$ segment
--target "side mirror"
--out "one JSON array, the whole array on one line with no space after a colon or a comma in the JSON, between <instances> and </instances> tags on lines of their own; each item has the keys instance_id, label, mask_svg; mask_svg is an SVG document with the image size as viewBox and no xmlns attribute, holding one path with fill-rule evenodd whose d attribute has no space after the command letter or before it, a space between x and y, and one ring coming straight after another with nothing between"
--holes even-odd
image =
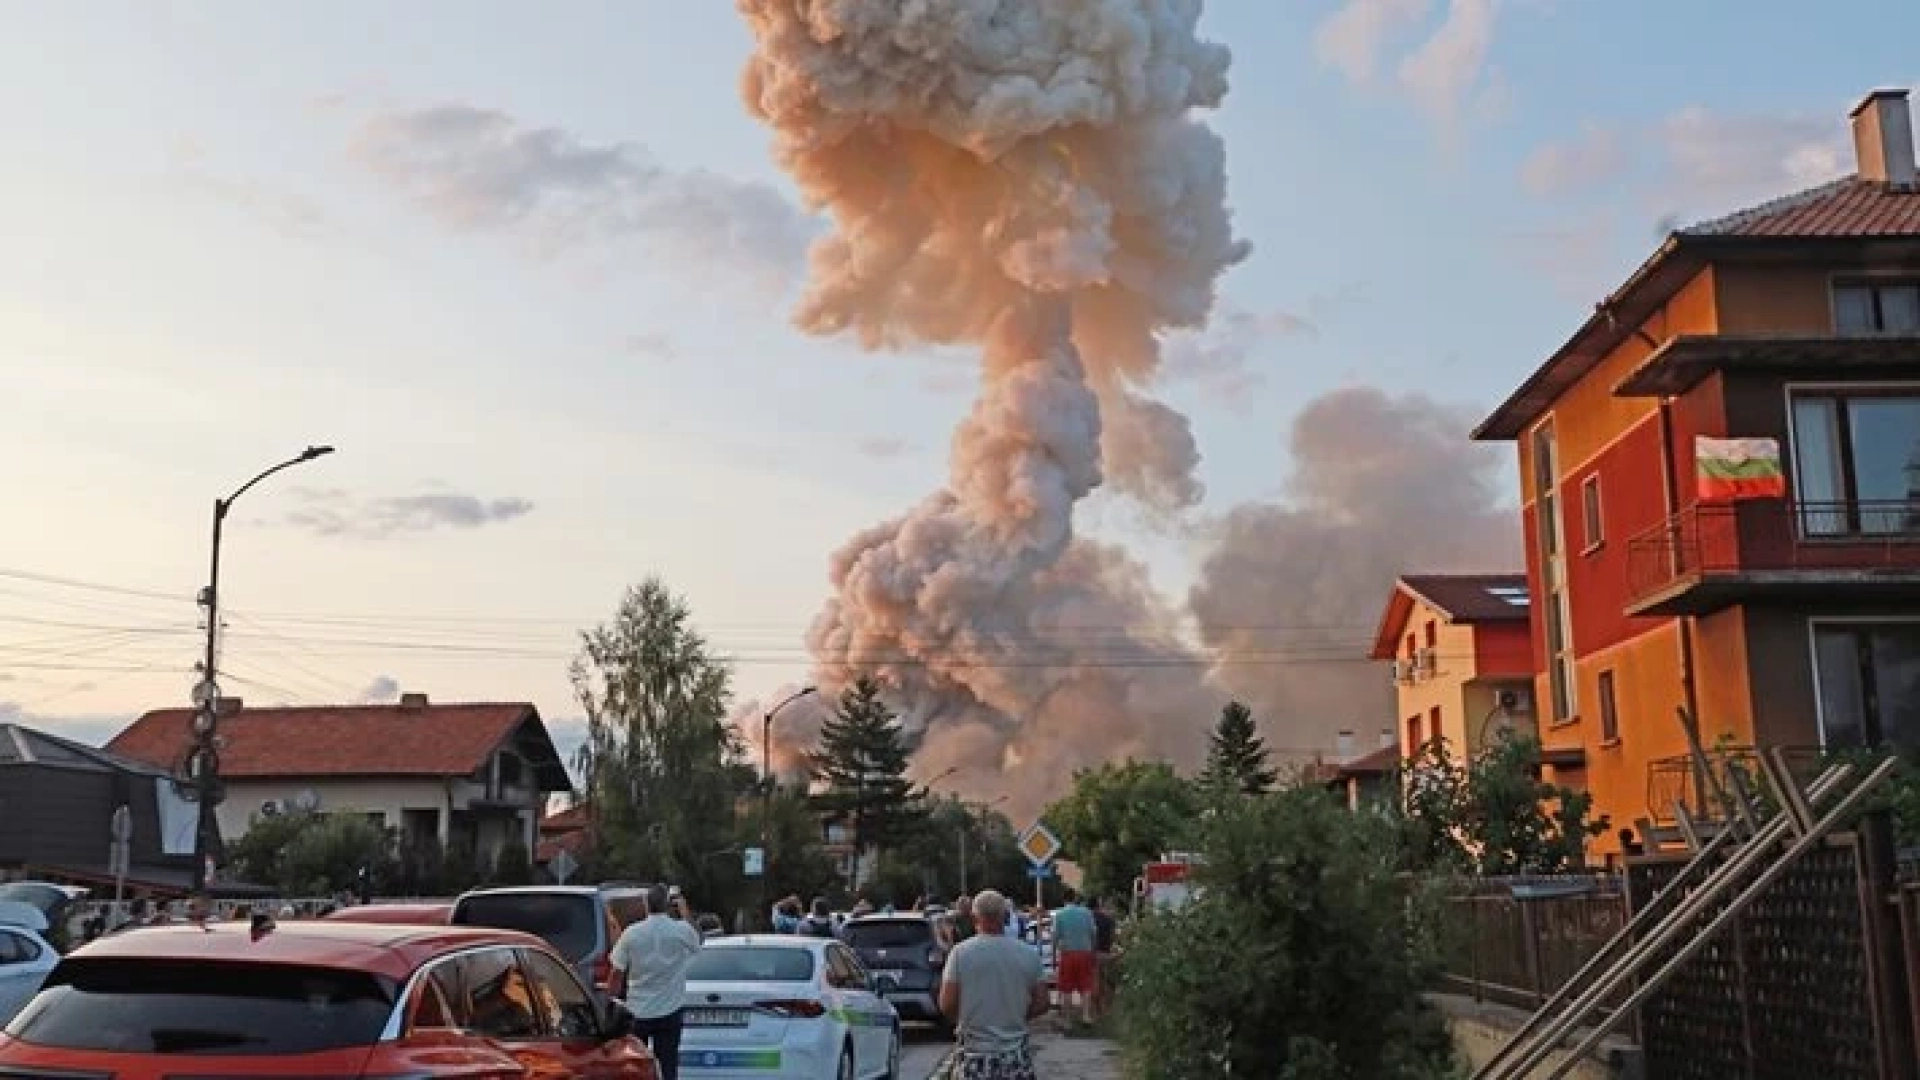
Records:
<instances>
[{"instance_id":1,"label":"side mirror","mask_svg":"<svg viewBox=\"0 0 1920 1080\"><path fill-rule=\"evenodd\" d=\"M605 1040L612 1041L628 1037L633 1034L635 1027L634 1017L623 1002L609 999L601 1026L601 1034Z\"/></svg>"}]
</instances>

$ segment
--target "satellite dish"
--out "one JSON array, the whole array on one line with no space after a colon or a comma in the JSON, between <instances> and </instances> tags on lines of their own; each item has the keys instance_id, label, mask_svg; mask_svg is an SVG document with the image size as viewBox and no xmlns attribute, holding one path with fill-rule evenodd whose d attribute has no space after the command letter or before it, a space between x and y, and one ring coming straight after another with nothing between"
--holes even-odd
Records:
<instances>
[{"instance_id":1,"label":"satellite dish","mask_svg":"<svg viewBox=\"0 0 1920 1080\"><path fill-rule=\"evenodd\" d=\"M312 789L307 789L300 792L294 799L294 804L297 809L305 813L312 813L319 809L322 801L320 795Z\"/></svg>"}]
</instances>

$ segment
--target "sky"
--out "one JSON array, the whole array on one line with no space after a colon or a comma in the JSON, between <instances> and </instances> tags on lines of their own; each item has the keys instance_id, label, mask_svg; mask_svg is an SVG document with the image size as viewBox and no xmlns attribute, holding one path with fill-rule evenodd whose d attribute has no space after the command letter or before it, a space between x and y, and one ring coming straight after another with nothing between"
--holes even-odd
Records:
<instances>
[{"instance_id":1,"label":"sky","mask_svg":"<svg viewBox=\"0 0 1920 1080\"><path fill-rule=\"evenodd\" d=\"M145 709L186 703L200 644L193 595L205 579L211 500L311 443L338 450L250 490L228 519L223 561L223 688L251 703L384 700L405 689L441 700L531 700L569 732L578 713L565 674L580 631L611 614L624 587L655 574L684 596L713 645L734 659L742 707L807 677L804 631L827 596L828 553L944 482L951 429L971 405L967 358L930 348L880 354L799 333L788 319L817 227L739 99L738 76L753 43L732 5L718 0L569 2L114 3L6 4L0 161L0 479L11 509L0 532L0 716L99 741ZM1216 522L1237 505L1288 500L1292 424L1316 398L1369 387L1483 414L1540 362L1675 223L1712 216L1851 171L1845 111L1868 88L1920 83L1920 8L1902 0L1835 0L1815 19L1795 4L1567 0L1209 0L1201 28L1233 51L1232 90L1212 121L1226 143L1234 222L1254 253L1224 279L1211 327L1169 341L1162 394L1193 417L1207 497L1179 523L1150 523L1099 497L1081 508L1080 529L1138 554L1162 595L1184 596ZM1355 656L1366 650L1370 609L1353 615Z\"/></svg>"}]
</instances>

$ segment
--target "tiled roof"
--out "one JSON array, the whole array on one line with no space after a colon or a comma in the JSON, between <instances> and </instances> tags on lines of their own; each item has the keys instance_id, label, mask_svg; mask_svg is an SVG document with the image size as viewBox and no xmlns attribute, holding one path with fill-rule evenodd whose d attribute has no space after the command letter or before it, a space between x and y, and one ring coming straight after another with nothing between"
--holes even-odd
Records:
<instances>
[{"instance_id":1,"label":"tiled roof","mask_svg":"<svg viewBox=\"0 0 1920 1080\"><path fill-rule=\"evenodd\" d=\"M1730 236L1787 239L1900 237L1920 236L1920 189L1902 189L1883 183L1847 177L1681 230L1682 236Z\"/></svg>"},{"instance_id":2,"label":"tiled roof","mask_svg":"<svg viewBox=\"0 0 1920 1080\"><path fill-rule=\"evenodd\" d=\"M564 769L535 707L527 703L450 704L247 708L221 721L220 732L225 742L219 759L222 775L232 778L397 776L460 777L479 770L494 750L528 724L537 732L536 760L529 761L549 790L567 790ZM162 709L142 715L108 744L108 751L171 770L183 759L191 740L191 709Z\"/></svg>"},{"instance_id":3,"label":"tiled roof","mask_svg":"<svg viewBox=\"0 0 1920 1080\"><path fill-rule=\"evenodd\" d=\"M1467 624L1487 622L1524 621L1529 617L1527 582L1524 574L1501 574L1443 575L1408 575L1399 579L1402 586L1445 615L1452 623Z\"/></svg>"},{"instance_id":4,"label":"tiled roof","mask_svg":"<svg viewBox=\"0 0 1920 1080\"><path fill-rule=\"evenodd\" d=\"M1378 776L1393 772L1401 763L1399 748L1395 746L1386 746L1338 767L1337 778Z\"/></svg>"}]
</instances>

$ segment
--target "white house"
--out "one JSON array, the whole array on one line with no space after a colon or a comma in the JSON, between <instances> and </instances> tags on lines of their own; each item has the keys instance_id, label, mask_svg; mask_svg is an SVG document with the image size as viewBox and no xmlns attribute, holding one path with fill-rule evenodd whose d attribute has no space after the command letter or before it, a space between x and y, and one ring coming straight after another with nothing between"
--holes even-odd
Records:
<instances>
[{"instance_id":1,"label":"white house","mask_svg":"<svg viewBox=\"0 0 1920 1080\"><path fill-rule=\"evenodd\" d=\"M400 832L403 842L433 837L444 847L463 845L489 858L511 837L518 837L530 853L537 844L536 829L550 794L571 790L570 780L537 709L530 703L431 704L423 694L404 694L398 704L248 708L236 701L222 701L220 768L227 794L217 813L223 838L238 838L257 819L291 811L362 814ZM113 753L179 773L191 745L191 709L164 709L142 715L107 745Z\"/></svg>"}]
</instances>

